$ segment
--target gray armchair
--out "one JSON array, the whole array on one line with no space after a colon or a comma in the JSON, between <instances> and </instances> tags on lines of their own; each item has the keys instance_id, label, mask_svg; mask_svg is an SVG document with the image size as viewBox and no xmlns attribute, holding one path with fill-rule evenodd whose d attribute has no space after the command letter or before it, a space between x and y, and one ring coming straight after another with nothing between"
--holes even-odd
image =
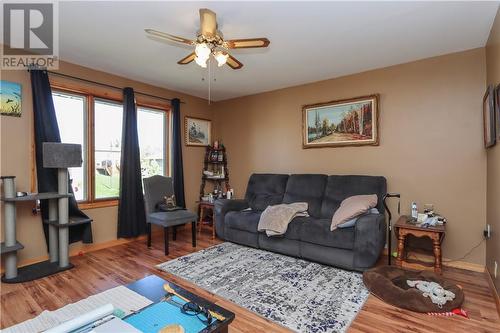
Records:
<instances>
[{"instance_id":1,"label":"gray armchair","mask_svg":"<svg viewBox=\"0 0 500 333\"><path fill-rule=\"evenodd\" d=\"M168 228L173 226L173 240L176 240L176 234L175 227L177 226L186 224L191 222L192 226L192 246L196 248L196 227L197 215L190 211L183 209L172 211L161 211L157 209L157 205L164 201L164 196L170 196L174 193L172 179L167 177L156 175L145 179L144 180L144 196L147 227L147 246L151 247L151 224L162 226L164 230L165 255L169 255L168 246Z\"/></svg>"}]
</instances>

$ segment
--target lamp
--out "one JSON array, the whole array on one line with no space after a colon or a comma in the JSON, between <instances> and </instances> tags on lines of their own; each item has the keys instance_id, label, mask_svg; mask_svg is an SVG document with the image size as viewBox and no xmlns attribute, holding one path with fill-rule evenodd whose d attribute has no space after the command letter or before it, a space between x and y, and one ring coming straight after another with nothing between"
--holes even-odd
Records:
<instances>
[{"instance_id":1,"label":"lamp","mask_svg":"<svg viewBox=\"0 0 500 333\"><path fill-rule=\"evenodd\" d=\"M200 66L203 68L207 68L207 63L208 57L204 59L201 58L197 56L195 58L195 62Z\"/></svg>"},{"instance_id":2,"label":"lamp","mask_svg":"<svg viewBox=\"0 0 500 333\"><path fill-rule=\"evenodd\" d=\"M216 58L218 65L218 67L224 66L222 65L226 64L227 60L229 56L229 54L221 51L218 51L214 53L215 60Z\"/></svg>"},{"instance_id":3,"label":"lamp","mask_svg":"<svg viewBox=\"0 0 500 333\"><path fill-rule=\"evenodd\" d=\"M207 44L205 43L200 43L196 45L195 52L196 56L204 60L206 60L209 58L211 51Z\"/></svg>"}]
</instances>

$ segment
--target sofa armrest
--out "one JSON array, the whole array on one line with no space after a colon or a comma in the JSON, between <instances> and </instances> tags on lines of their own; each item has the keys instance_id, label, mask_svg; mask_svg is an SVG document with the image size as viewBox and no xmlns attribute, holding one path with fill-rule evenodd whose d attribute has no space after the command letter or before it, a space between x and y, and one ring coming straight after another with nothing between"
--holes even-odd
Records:
<instances>
[{"instance_id":1,"label":"sofa armrest","mask_svg":"<svg viewBox=\"0 0 500 333\"><path fill-rule=\"evenodd\" d=\"M245 209L249 207L249 203L245 200L231 199L220 199L215 201L214 207L215 211L215 224L217 236L222 239L224 239L224 230L225 216L227 212L232 211L240 211Z\"/></svg>"},{"instance_id":2,"label":"sofa armrest","mask_svg":"<svg viewBox=\"0 0 500 333\"><path fill-rule=\"evenodd\" d=\"M354 256L353 266L359 270L365 270L374 266L379 258L385 245L386 237L386 226L385 215L381 214L369 214L359 218L356 222L355 227Z\"/></svg>"}]
</instances>

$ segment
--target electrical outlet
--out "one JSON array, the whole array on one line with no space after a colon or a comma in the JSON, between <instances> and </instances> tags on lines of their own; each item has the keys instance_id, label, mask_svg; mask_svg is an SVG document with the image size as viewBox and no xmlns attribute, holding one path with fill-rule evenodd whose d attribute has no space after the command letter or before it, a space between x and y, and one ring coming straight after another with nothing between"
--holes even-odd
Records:
<instances>
[{"instance_id":1,"label":"electrical outlet","mask_svg":"<svg viewBox=\"0 0 500 333\"><path fill-rule=\"evenodd\" d=\"M496 260L494 263L494 276L496 280L497 277L498 265Z\"/></svg>"}]
</instances>

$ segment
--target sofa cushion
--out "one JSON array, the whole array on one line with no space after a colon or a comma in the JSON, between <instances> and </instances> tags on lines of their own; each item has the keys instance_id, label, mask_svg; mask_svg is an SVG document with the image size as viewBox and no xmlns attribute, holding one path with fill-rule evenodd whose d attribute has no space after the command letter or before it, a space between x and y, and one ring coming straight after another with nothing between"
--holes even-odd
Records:
<instances>
[{"instance_id":1,"label":"sofa cushion","mask_svg":"<svg viewBox=\"0 0 500 333\"><path fill-rule=\"evenodd\" d=\"M254 233L258 233L257 228L261 213L262 212L250 211L231 211L226 214L225 219L225 224L228 228L240 230Z\"/></svg>"},{"instance_id":2,"label":"sofa cushion","mask_svg":"<svg viewBox=\"0 0 500 333\"><path fill-rule=\"evenodd\" d=\"M333 215L340 205L343 200L351 196L358 195L377 194L378 200L376 207L382 215L385 212L383 204L383 199L387 192L386 177L376 176L369 176L347 175L344 176L329 176L328 178L321 209L321 218L327 218L331 219Z\"/></svg>"},{"instance_id":3,"label":"sofa cushion","mask_svg":"<svg viewBox=\"0 0 500 333\"><path fill-rule=\"evenodd\" d=\"M327 180L327 176L318 174L298 174L289 176L286 189L283 199L283 203L303 202L307 202L309 206L308 211L309 215L318 218L320 217L322 201Z\"/></svg>"},{"instance_id":4,"label":"sofa cushion","mask_svg":"<svg viewBox=\"0 0 500 333\"><path fill-rule=\"evenodd\" d=\"M249 180L245 197L252 209L256 211L262 211L271 205L281 204L289 175L277 174L252 174Z\"/></svg>"},{"instance_id":5,"label":"sofa cushion","mask_svg":"<svg viewBox=\"0 0 500 333\"><path fill-rule=\"evenodd\" d=\"M292 240L300 240L300 234L302 226L304 222L304 219L310 219L306 217L295 217L288 225L288 227L286 232L283 236L284 238Z\"/></svg>"},{"instance_id":6,"label":"sofa cushion","mask_svg":"<svg viewBox=\"0 0 500 333\"><path fill-rule=\"evenodd\" d=\"M352 250L354 247L354 234L355 236L354 228L340 228L330 232L331 219L322 219L308 218L308 220L304 221L301 227L300 236L300 240L306 242L325 246Z\"/></svg>"}]
</instances>

